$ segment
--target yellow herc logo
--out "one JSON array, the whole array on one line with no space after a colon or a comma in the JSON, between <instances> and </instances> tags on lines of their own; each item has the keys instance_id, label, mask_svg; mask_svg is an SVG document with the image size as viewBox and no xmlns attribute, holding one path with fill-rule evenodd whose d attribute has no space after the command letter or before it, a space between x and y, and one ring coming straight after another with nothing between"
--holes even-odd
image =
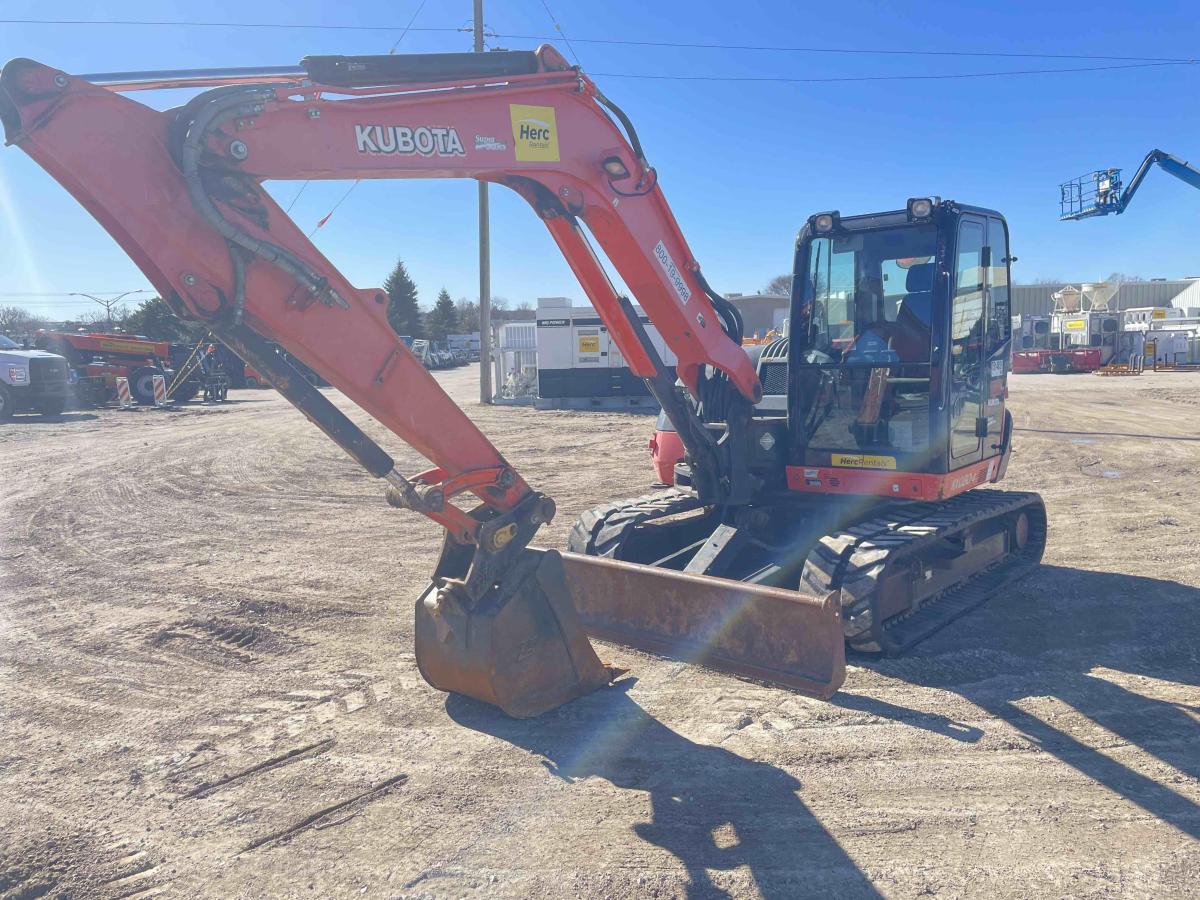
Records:
<instances>
[{"instance_id":1,"label":"yellow herc logo","mask_svg":"<svg viewBox=\"0 0 1200 900\"><path fill-rule=\"evenodd\" d=\"M560 161L556 124L555 111L553 107L510 104L510 114L516 161Z\"/></svg>"},{"instance_id":2,"label":"yellow herc logo","mask_svg":"<svg viewBox=\"0 0 1200 900\"><path fill-rule=\"evenodd\" d=\"M836 453L831 455L831 462L832 466L896 470L896 457L858 454L844 454Z\"/></svg>"}]
</instances>

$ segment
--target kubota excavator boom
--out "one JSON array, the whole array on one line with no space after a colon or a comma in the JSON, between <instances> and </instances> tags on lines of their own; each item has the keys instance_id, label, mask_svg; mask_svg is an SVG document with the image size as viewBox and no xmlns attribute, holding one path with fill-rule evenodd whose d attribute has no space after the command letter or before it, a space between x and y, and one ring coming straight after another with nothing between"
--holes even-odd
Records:
<instances>
[{"instance_id":1,"label":"kubota excavator boom","mask_svg":"<svg viewBox=\"0 0 1200 900\"><path fill-rule=\"evenodd\" d=\"M10 61L0 77L0 113L6 136L56 178L115 238L179 315L204 322L372 474L388 481L388 502L430 517L448 531L432 585L417 603L417 660L423 674L434 686L475 696L520 716L536 714L609 682L617 672L597 659L576 616L572 595L620 592L656 625L630 642L655 650L691 636L697 662L777 681L826 697L839 687L845 669L837 599L568 555L528 547L535 532L554 515L554 501L529 486L389 329L382 291L354 289L261 188L266 179L472 178L506 185L526 199L547 227L635 374L645 378L673 420L688 451L695 493L707 506L746 504L755 489L741 427L762 393L755 370L741 349L738 311L709 288L668 206L628 118L555 51L545 46L535 52L308 58L298 67L217 72L130 73L80 77L24 59ZM266 346L277 341L432 462L434 467L411 478L397 472L389 455ZM584 234L585 226L678 357L677 373L698 403L690 404L674 388L676 375L658 359L627 298L619 297ZM210 88L179 109L157 112L122 95L124 91L186 86ZM451 501L470 493L483 502L469 513Z\"/></svg>"}]
</instances>

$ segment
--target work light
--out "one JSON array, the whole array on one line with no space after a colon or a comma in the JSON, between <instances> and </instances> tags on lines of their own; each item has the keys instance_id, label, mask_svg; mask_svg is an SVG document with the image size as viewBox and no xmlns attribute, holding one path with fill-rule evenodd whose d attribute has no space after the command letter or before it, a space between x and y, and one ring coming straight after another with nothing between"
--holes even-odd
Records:
<instances>
[{"instance_id":1,"label":"work light","mask_svg":"<svg viewBox=\"0 0 1200 900\"><path fill-rule=\"evenodd\" d=\"M910 198L907 203L908 218L912 222L924 222L931 220L934 205L934 201L929 198Z\"/></svg>"},{"instance_id":2,"label":"work light","mask_svg":"<svg viewBox=\"0 0 1200 900\"><path fill-rule=\"evenodd\" d=\"M840 226L840 214L836 211L828 212L816 214L811 218L813 229L817 234L827 234L832 232Z\"/></svg>"},{"instance_id":3,"label":"work light","mask_svg":"<svg viewBox=\"0 0 1200 900\"><path fill-rule=\"evenodd\" d=\"M603 167L610 177L614 179L623 179L629 177L630 174L627 168L619 157L614 156L606 158L603 162Z\"/></svg>"}]
</instances>

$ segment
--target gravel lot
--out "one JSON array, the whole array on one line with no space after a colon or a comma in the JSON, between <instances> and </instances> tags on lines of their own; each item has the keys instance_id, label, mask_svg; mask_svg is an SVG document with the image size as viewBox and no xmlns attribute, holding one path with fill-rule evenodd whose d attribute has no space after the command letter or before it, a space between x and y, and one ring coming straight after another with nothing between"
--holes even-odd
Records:
<instances>
[{"instance_id":1,"label":"gravel lot","mask_svg":"<svg viewBox=\"0 0 1200 900\"><path fill-rule=\"evenodd\" d=\"M1019 376L1011 383L1018 442L1006 487L1042 491L1050 513L1050 541L1043 568L904 658L880 663L855 660L842 692L827 704L612 646L600 650L634 677L532 722L520 722L425 686L413 663L411 606L433 566L441 538L432 524L385 506L380 487L272 392L238 391L225 407L69 414L53 421L22 417L0 425L0 896L636 896L893 897L1195 896L1200 879L1200 374L1148 374L1139 378ZM590 505L647 490L649 417L480 407L472 370L437 375L532 484L556 497L561 514L539 543L562 547L574 517ZM408 471L423 462L371 426Z\"/></svg>"}]
</instances>

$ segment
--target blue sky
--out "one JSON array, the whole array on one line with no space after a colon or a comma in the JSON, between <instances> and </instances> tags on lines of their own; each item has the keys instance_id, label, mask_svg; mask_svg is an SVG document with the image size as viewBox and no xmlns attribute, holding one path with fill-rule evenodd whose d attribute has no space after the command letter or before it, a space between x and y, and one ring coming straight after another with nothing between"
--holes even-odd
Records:
<instances>
[{"instance_id":1,"label":"blue sky","mask_svg":"<svg viewBox=\"0 0 1200 900\"><path fill-rule=\"evenodd\" d=\"M1112 65L1078 60L935 57L626 47L575 41L574 50L605 92L630 114L694 252L718 291L753 291L789 267L795 233L809 213L835 208L847 214L899 207L908 196L934 194L1001 209L1010 221L1018 278L1094 279L1116 270L1152 277L1200 274L1200 195L1161 172L1154 172L1124 216L1059 224L1057 184L1068 177L1113 164L1131 172L1152 147L1200 161L1200 116L1195 111L1200 64L1000 78L800 84L636 79L616 74L817 77L960 73ZM578 0L547 0L567 37L863 49L981 51L1187 58L1199 55L1200 23L1194 3L994 2L717 3L697 0L637 4L636 15L616 15L614 5ZM391 31L301 30L0 24L0 59L28 56L73 72L297 63L305 54L386 52L419 6L419 0L375 2L108 2L4 0L1 18L133 19L395 25ZM398 256L404 258L428 306L443 285L456 297L477 294L474 186L471 182L364 182L316 236L317 243L359 287L378 285ZM0 151L0 305L21 304L58 318L95 305L56 297L18 297L26 293L123 291L150 285L113 242L64 191L18 150ZM492 188L493 292L517 302L551 295L584 296L525 202L499 188ZM555 31L541 0L486 0L486 24L498 34L552 35ZM346 190L340 181L311 184L292 211L303 227L315 224ZM427 0L415 26L470 26L471 0ZM430 52L470 49L469 34L409 32L399 51ZM177 94L138 97L161 108L180 102ZM524 49L537 41L496 38L489 44ZM288 202L298 185L279 185L276 195Z\"/></svg>"}]
</instances>

